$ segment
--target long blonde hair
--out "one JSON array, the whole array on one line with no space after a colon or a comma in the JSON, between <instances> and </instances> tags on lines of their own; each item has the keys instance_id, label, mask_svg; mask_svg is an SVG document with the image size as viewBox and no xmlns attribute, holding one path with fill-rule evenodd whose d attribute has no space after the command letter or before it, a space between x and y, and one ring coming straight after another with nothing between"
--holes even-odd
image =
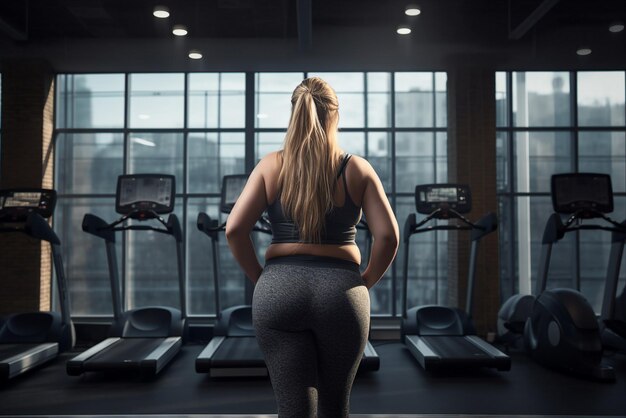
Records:
<instances>
[{"instance_id":1,"label":"long blonde hair","mask_svg":"<svg viewBox=\"0 0 626 418\"><path fill-rule=\"evenodd\" d=\"M292 111L283 149L279 154L282 160L282 164L278 180L278 185L281 192L281 203L286 216L291 219L299 230L301 241L317 243L321 242L321 234L325 225L325 216L333 206L337 171L339 167L341 151L337 143L338 103L334 90L321 78L313 77L304 80L295 89L291 97Z\"/></svg>"}]
</instances>

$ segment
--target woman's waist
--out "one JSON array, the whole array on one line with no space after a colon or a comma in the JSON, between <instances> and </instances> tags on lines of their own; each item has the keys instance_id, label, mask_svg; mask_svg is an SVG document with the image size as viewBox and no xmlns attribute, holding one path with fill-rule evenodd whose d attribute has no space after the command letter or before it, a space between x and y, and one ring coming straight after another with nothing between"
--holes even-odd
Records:
<instances>
[{"instance_id":1,"label":"woman's waist","mask_svg":"<svg viewBox=\"0 0 626 418\"><path fill-rule=\"evenodd\" d=\"M333 257L315 255L305 254L293 254L291 255L274 257L266 260L265 266L280 265L291 265L316 268L326 268L348 270L360 274L359 264L349 260Z\"/></svg>"},{"instance_id":2,"label":"woman's waist","mask_svg":"<svg viewBox=\"0 0 626 418\"><path fill-rule=\"evenodd\" d=\"M345 244L322 244L300 243L275 243L268 246L265 256L266 262L273 258L295 256L303 256L326 257L351 262L358 266L361 262L361 256L359 248L355 243Z\"/></svg>"}]
</instances>

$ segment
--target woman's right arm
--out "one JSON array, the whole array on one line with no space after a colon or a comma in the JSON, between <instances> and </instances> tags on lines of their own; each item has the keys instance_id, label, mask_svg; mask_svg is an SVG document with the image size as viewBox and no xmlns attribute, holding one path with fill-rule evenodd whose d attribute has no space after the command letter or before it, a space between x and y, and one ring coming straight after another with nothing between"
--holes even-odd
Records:
<instances>
[{"instance_id":1,"label":"woman's right arm","mask_svg":"<svg viewBox=\"0 0 626 418\"><path fill-rule=\"evenodd\" d=\"M396 218L389 203L382 184L376 172L366 160L360 160L366 163L361 165L362 172L366 185L363 194L362 206L373 240L369 262L362 276L368 290L375 285L382 277L393 261L395 257L399 243L399 230Z\"/></svg>"}]
</instances>

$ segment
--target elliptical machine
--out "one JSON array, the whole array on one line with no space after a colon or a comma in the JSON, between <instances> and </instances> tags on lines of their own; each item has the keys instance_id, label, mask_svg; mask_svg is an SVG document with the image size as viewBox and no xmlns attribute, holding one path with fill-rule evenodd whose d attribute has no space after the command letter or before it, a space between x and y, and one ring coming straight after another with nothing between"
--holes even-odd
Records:
<instances>
[{"instance_id":1,"label":"elliptical machine","mask_svg":"<svg viewBox=\"0 0 626 418\"><path fill-rule=\"evenodd\" d=\"M534 302L531 315L526 321L524 329L524 338L525 346L531 357L540 364L582 377L605 381L612 381L616 378L613 368L602 363L602 345L600 329L594 310L582 294L575 290L567 288L546 289L552 246L570 232L588 230L624 231L623 226L609 218L606 214L613 211L613 196L610 176L605 174L583 173L553 174L551 181L551 191L553 207L555 211L548 220L543 235L537 287L537 297ZM583 224L583 220L600 219L605 221L609 224ZM570 215L564 224L561 218L561 214Z\"/></svg>"}]
</instances>

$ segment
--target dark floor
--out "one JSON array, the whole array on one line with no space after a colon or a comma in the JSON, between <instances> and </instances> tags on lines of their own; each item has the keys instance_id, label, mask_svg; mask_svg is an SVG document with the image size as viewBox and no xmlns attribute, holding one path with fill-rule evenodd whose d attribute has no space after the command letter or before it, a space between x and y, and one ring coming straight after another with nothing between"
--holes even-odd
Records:
<instances>
[{"instance_id":1,"label":"dark floor","mask_svg":"<svg viewBox=\"0 0 626 418\"><path fill-rule=\"evenodd\" d=\"M403 345L394 342L374 344L381 358L381 369L377 372L358 376L352 392L351 411L355 414L426 414L527 415L583 415L590 416L607 415L626 416L626 356L614 355L606 360L616 366L618 378L615 383L590 382L545 369L531 361L523 353L513 353L513 367L509 373L485 370L472 373L429 374L423 371ZM49 365L5 384L0 390L0 415L36 415L221 414L274 414L276 410L269 379L211 379L194 371L194 361L202 346L186 346L172 364L155 379L145 381L134 375L115 377L92 373L82 377L66 376L64 364L71 355L64 355Z\"/></svg>"}]
</instances>

